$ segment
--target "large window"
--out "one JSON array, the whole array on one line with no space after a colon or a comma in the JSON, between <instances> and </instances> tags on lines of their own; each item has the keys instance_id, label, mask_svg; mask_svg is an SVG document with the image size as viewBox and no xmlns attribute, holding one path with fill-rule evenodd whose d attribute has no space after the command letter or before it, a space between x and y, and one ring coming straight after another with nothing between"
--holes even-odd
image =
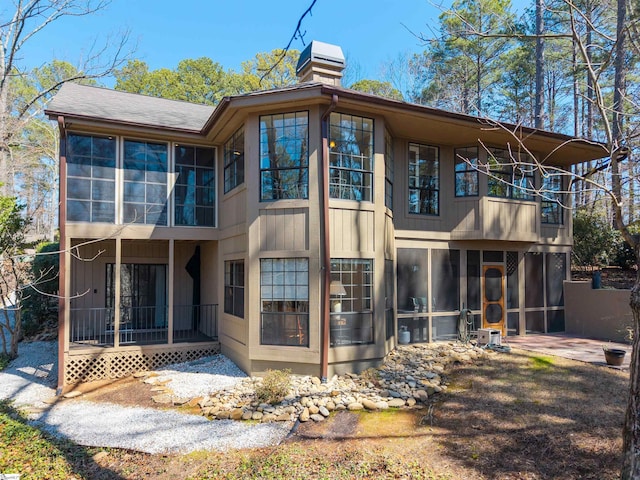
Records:
<instances>
[{"instance_id":1,"label":"large window","mask_svg":"<svg viewBox=\"0 0 640 480\"><path fill-rule=\"evenodd\" d=\"M387 130L385 133L385 206L391 210L393 210L393 194L394 172L393 139Z\"/></svg>"},{"instance_id":2,"label":"large window","mask_svg":"<svg viewBox=\"0 0 640 480\"><path fill-rule=\"evenodd\" d=\"M241 128L233 134L231 138L224 144L224 192L226 193L244 182L244 130Z\"/></svg>"},{"instance_id":3,"label":"large window","mask_svg":"<svg viewBox=\"0 0 640 480\"><path fill-rule=\"evenodd\" d=\"M330 287L331 309L330 342L332 346L364 344L373 343L374 339L373 316L373 261L369 259L331 259L331 283Z\"/></svg>"},{"instance_id":4,"label":"large window","mask_svg":"<svg viewBox=\"0 0 640 480\"><path fill-rule=\"evenodd\" d=\"M66 143L67 181L67 220L73 222L98 222L115 223L115 179L116 157L116 139L109 137L103 137L69 134Z\"/></svg>"},{"instance_id":5,"label":"large window","mask_svg":"<svg viewBox=\"0 0 640 480\"><path fill-rule=\"evenodd\" d=\"M534 178L534 167L526 164L526 161L521 163L517 158L516 154L505 149L493 148L488 149L488 161L487 159L489 173L488 180L488 190L489 196L507 198L526 200L533 200Z\"/></svg>"},{"instance_id":6,"label":"large window","mask_svg":"<svg viewBox=\"0 0 640 480\"><path fill-rule=\"evenodd\" d=\"M458 310L460 307L460 250L432 249L432 255L431 281L432 289L432 310L435 312L446 312Z\"/></svg>"},{"instance_id":7,"label":"large window","mask_svg":"<svg viewBox=\"0 0 640 480\"><path fill-rule=\"evenodd\" d=\"M125 140L124 145L123 170L124 168L123 223L137 223L161 225L167 225L167 144L130 140Z\"/></svg>"},{"instance_id":8,"label":"large window","mask_svg":"<svg viewBox=\"0 0 640 480\"><path fill-rule=\"evenodd\" d=\"M308 258L292 258L290 259L261 259L261 345L309 346L309 287Z\"/></svg>"},{"instance_id":9,"label":"large window","mask_svg":"<svg viewBox=\"0 0 640 480\"><path fill-rule=\"evenodd\" d=\"M408 163L409 173L409 212L412 213L430 215L438 215L439 211L439 152L437 147L415 144L409 144L409 159Z\"/></svg>"},{"instance_id":10,"label":"large window","mask_svg":"<svg viewBox=\"0 0 640 480\"><path fill-rule=\"evenodd\" d=\"M261 200L292 199L303 199L308 198L308 112L303 112L260 116L260 152Z\"/></svg>"},{"instance_id":11,"label":"large window","mask_svg":"<svg viewBox=\"0 0 640 480\"><path fill-rule=\"evenodd\" d=\"M478 147L468 147L455 149L455 197L476 196L479 194L478 188L479 182L479 173L477 169L478 159Z\"/></svg>"},{"instance_id":12,"label":"large window","mask_svg":"<svg viewBox=\"0 0 640 480\"><path fill-rule=\"evenodd\" d=\"M338 113L330 114L329 145L330 175L330 197L333 198L362 201L372 201L373 161L373 119Z\"/></svg>"},{"instance_id":13,"label":"large window","mask_svg":"<svg viewBox=\"0 0 640 480\"><path fill-rule=\"evenodd\" d=\"M176 145L175 150L175 169L177 176L175 188L175 225L203 226L215 226L215 151L211 148Z\"/></svg>"},{"instance_id":14,"label":"large window","mask_svg":"<svg viewBox=\"0 0 640 480\"><path fill-rule=\"evenodd\" d=\"M558 175L550 175L548 176L543 176L542 183L541 219L541 223L552 224L563 224L563 205L562 182L562 177Z\"/></svg>"},{"instance_id":15,"label":"large window","mask_svg":"<svg viewBox=\"0 0 640 480\"><path fill-rule=\"evenodd\" d=\"M244 260L225 261L225 283L224 312L233 315L237 317L244 318Z\"/></svg>"}]
</instances>

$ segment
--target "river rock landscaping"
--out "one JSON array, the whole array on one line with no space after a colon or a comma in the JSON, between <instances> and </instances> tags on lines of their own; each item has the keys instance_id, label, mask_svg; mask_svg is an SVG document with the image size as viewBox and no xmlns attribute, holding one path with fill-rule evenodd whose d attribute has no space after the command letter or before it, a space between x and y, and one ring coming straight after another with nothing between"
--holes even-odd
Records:
<instances>
[{"instance_id":1,"label":"river rock landscaping","mask_svg":"<svg viewBox=\"0 0 640 480\"><path fill-rule=\"evenodd\" d=\"M263 379L259 377L247 377L232 385L206 395L193 398L187 398L175 395L171 388L171 381L157 378L155 372L141 372L135 375L140 380L153 386L153 401L159 404L200 408L201 414L213 420L250 420L260 422L300 421L305 422L310 421L321 422L334 411L383 410L391 408L408 408L427 404L432 396L447 389L446 371L449 366L476 362L489 353L474 345L455 342L441 343L401 346L390 353L379 368L366 370L360 374L335 375L324 384L318 377L291 375L288 394L278 403L272 404L258 401L256 391Z\"/></svg>"}]
</instances>

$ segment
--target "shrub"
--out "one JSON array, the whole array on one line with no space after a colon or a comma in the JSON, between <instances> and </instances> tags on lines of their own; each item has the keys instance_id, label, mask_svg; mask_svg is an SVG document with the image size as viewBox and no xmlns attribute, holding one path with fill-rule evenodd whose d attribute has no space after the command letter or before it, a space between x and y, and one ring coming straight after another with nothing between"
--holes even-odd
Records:
<instances>
[{"instance_id":1,"label":"shrub","mask_svg":"<svg viewBox=\"0 0 640 480\"><path fill-rule=\"evenodd\" d=\"M257 399L263 403L275 404L281 402L288 393L291 380L291 370L287 369L283 370L268 370L261 383L256 386L255 391Z\"/></svg>"},{"instance_id":2,"label":"shrub","mask_svg":"<svg viewBox=\"0 0 640 480\"><path fill-rule=\"evenodd\" d=\"M24 294L22 315L23 325L23 331L26 336L33 336L50 323L54 325L57 321L57 308L58 300L55 296L58 290L59 264L58 243L44 243L38 245L36 249L36 255L32 263L32 269L31 276L34 280L37 290L28 287Z\"/></svg>"},{"instance_id":3,"label":"shrub","mask_svg":"<svg viewBox=\"0 0 640 480\"><path fill-rule=\"evenodd\" d=\"M617 233L611 226L604 215L588 211L584 209L580 209L575 212L573 223L574 244L572 252L573 260L575 265L592 267L597 266L608 265L613 253Z\"/></svg>"}]
</instances>

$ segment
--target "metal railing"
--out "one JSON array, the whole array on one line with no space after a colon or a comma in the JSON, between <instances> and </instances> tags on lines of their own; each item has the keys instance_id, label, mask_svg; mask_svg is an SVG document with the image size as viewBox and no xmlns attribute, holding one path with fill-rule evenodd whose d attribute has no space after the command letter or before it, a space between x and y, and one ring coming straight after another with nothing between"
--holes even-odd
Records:
<instances>
[{"instance_id":1,"label":"metal railing","mask_svg":"<svg viewBox=\"0 0 640 480\"><path fill-rule=\"evenodd\" d=\"M120 321L118 327L120 345L135 345L168 344L168 307L126 307L122 306L120 310ZM115 323L115 310L111 308L79 308L70 310L70 343L100 346L114 346ZM217 339L217 304L199 305L174 306L173 343L190 342L203 342Z\"/></svg>"}]
</instances>

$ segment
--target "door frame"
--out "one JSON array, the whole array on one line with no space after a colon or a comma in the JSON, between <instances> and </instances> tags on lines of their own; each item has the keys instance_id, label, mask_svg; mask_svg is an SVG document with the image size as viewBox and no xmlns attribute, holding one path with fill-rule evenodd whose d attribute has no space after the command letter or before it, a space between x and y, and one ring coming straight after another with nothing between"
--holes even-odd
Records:
<instances>
[{"instance_id":1,"label":"door frame","mask_svg":"<svg viewBox=\"0 0 640 480\"><path fill-rule=\"evenodd\" d=\"M487 328L500 329L502 337L507 336L507 318L505 306L506 284L506 280L505 273L506 269L504 263L492 263L484 264L483 262L482 266L481 289L481 309L482 328ZM496 269L500 271L501 275L500 279L501 295L499 300L490 302L486 300L485 280L486 272L490 269ZM496 304L500 305L502 313L502 320L498 323L490 323L486 321L485 314L486 307L491 304Z\"/></svg>"}]
</instances>

